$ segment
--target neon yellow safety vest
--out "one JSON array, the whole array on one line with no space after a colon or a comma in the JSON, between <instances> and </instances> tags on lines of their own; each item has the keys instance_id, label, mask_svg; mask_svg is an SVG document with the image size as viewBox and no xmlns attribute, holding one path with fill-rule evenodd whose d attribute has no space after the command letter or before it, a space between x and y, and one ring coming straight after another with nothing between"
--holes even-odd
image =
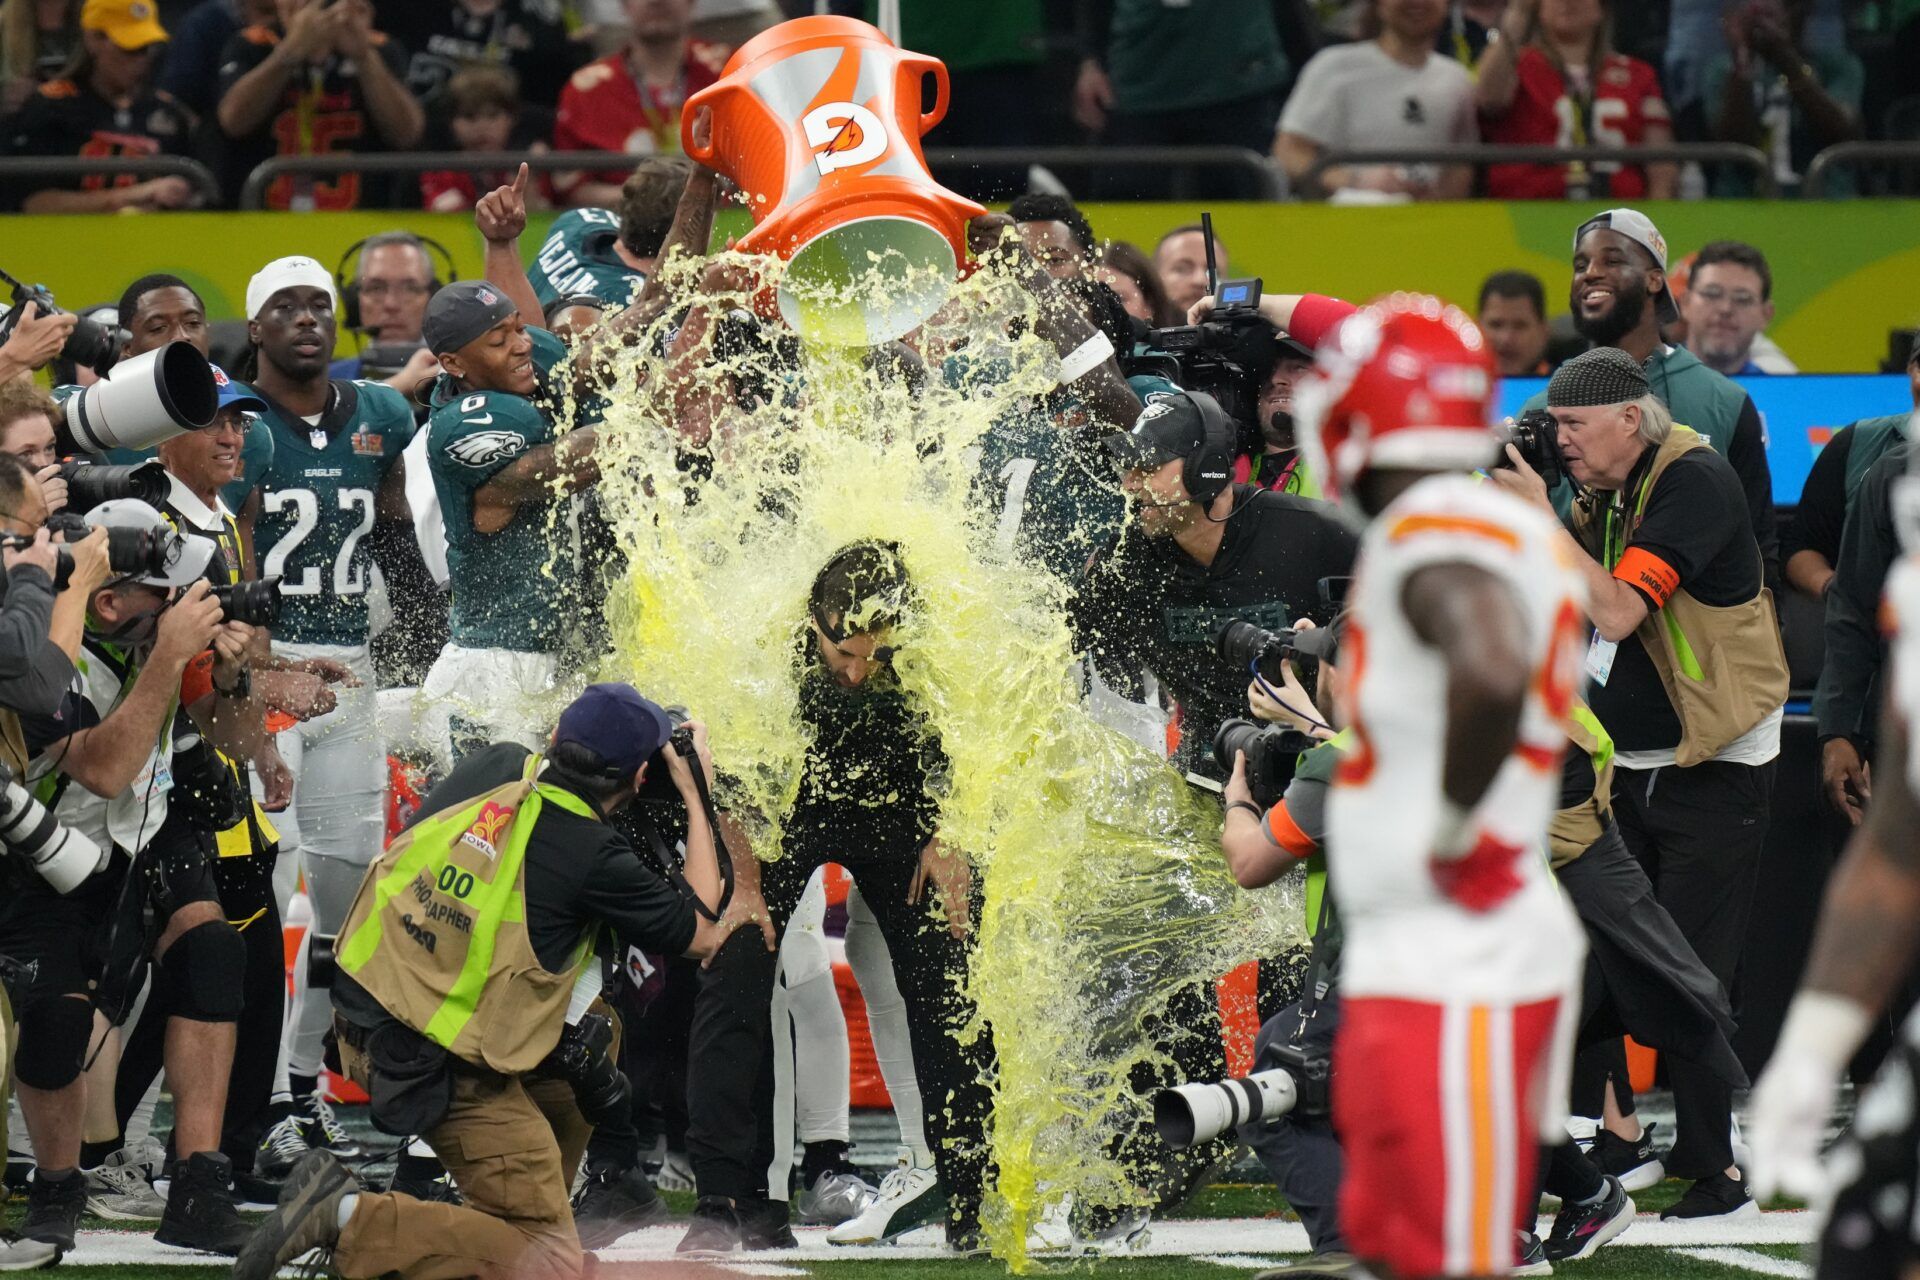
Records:
<instances>
[{"instance_id":1,"label":"neon yellow safety vest","mask_svg":"<svg viewBox=\"0 0 1920 1280\"><path fill-rule=\"evenodd\" d=\"M592 936L584 937L568 969L558 974L542 968L526 929L524 866L527 843L546 803L598 820L588 803L559 788L533 782L538 756L534 756L524 776L456 808L423 819L398 837L367 871L340 934L339 965L397 1019L464 1061L505 1074L521 1074L535 1067L559 1041L574 981L591 952Z\"/></svg>"}]
</instances>

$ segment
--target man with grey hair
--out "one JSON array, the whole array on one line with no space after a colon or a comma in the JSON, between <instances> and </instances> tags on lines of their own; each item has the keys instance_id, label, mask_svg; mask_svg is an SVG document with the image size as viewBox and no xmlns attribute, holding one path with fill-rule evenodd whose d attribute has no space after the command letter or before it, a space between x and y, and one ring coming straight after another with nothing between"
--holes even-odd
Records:
<instances>
[{"instance_id":1,"label":"man with grey hair","mask_svg":"<svg viewBox=\"0 0 1920 1280\"><path fill-rule=\"evenodd\" d=\"M1569 474L1581 488L1563 548L1583 572L1593 633L1587 660L1590 706L1615 743L1614 813L1628 846L1647 871L1657 899L1723 986L1732 991L1764 840L1788 676L1772 601L1738 473L1699 434L1672 421L1639 359L1617 348L1601 346L1564 364L1549 384L1547 398ZM1709 1070L1675 1059L1670 1065L1679 1134L1667 1164L1669 1174L1694 1179L1694 1186L1663 1217L1720 1218L1758 1213L1731 1150L1731 1087ZM1494 472L1496 484L1549 507L1545 485L1510 448L1514 469Z\"/></svg>"}]
</instances>

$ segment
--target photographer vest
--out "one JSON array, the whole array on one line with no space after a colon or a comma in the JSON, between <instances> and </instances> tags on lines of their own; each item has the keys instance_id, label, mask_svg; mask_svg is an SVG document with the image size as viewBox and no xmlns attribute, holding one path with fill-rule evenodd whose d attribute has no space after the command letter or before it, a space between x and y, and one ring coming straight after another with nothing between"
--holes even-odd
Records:
<instances>
[{"instance_id":1,"label":"photographer vest","mask_svg":"<svg viewBox=\"0 0 1920 1280\"><path fill-rule=\"evenodd\" d=\"M1771 593L1764 585L1750 601L1717 608L1697 601L1682 586L1662 609L1650 613L1634 632L1658 673L1683 730L1674 761L1680 768L1706 762L1782 707L1788 691L1789 677ZM1625 492L1584 496L1573 505L1574 534L1589 554L1611 571L1640 525L1651 493L1669 464L1686 453L1711 446L1691 429L1675 424L1630 498Z\"/></svg>"},{"instance_id":2,"label":"photographer vest","mask_svg":"<svg viewBox=\"0 0 1920 1280\"><path fill-rule=\"evenodd\" d=\"M1555 811L1549 825L1549 863L1556 870L1577 859L1601 838L1611 820L1611 789L1614 749L1613 740L1584 701L1576 700L1568 713L1567 735L1573 751L1581 753L1590 763L1594 778L1593 792L1578 803Z\"/></svg>"},{"instance_id":3,"label":"photographer vest","mask_svg":"<svg viewBox=\"0 0 1920 1280\"><path fill-rule=\"evenodd\" d=\"M506 1074L527 1073L545 1057L559 1041L576 977L591 951L592 935L585 936L566 972L552 973L540 966L526 927L524 860L529 838L546 803L586 817L596 816L585 800L533 780L540 758L530 755L524 776L455 808L424 818L399 836L368 869L339 934L338 965L397 1020L469 1064Z\"/></svg>"}]
</instances>

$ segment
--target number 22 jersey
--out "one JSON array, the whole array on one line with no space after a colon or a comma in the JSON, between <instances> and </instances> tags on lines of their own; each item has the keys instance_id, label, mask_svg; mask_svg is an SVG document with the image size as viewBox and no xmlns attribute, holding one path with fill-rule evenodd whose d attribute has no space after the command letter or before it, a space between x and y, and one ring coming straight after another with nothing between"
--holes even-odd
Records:
<instances>
[{"instance_id":1,"label":"number 22 jersey","mask_svg":"<svg viewBox=\"0 0 1920 1280\"><path fill-rule=\"evenodd\" d=\"M1422 480L1379 514L1363 541L1339 663L1353 745L1339 766L1329 802L1328 872L1346 931L1342 982L1349 996L1389 996L1428 1001L1523 1001L1565 994L1576 979L1584 950L1580 925L1551 879L1546 853L1546 830L1559 799L1566 718L1581 687L1581 652L1586 640L1580 580L1555 547L1552 517L1466 474ZM1435 861L1446 809L1442 788L1448 718L1446 666L1441 653L1417 636L1402 604L1406 584L1420 569L1443 564L1468 564L1495 575L1518 601L1526 630L1528 686L1515 745L1466 821L1466 856L1459 861ZM1471 885L1455 876L1471 867Z\"/></svg>"},{"instance_id":2,"label":"number 22 jersey","mask_svg":"<svg viewBox=\"0 0 1920 1280\"><path fill-rule=\"evenodd\" d=\"M290 643L356 646L368 643L367 593L374 565L366 539L374 527L378 490L416 431L411 407L399 393L380 383L334 381L327 410L312 424L269 399L269 411L260 417L273 430L274 459L258 478L260 501L253 541L260 576L281 576L282 615L273 630L276 639Z\"/></svg>"}]
</instances>

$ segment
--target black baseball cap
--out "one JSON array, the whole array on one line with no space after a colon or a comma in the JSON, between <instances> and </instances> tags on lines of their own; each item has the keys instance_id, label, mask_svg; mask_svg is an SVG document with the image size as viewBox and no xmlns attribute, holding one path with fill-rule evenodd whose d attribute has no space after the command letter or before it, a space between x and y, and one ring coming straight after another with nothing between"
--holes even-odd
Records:
<instances>
[{"instance_id":1,"label":"black baseball cap","mask_svg":"<svg viewBox=\"0 0 1920 1280\"><path fill-rule=\"evenodd\" d=\"M1205 392L1152 392L1129 432L1109 434L1104 442L1112 458L1125 470L1156 468L1171 460L1191 458L1206 445L1209 422L1230 441L1234 433L1217 401Z\"/></svg>"},{"instance_id":2,"label":"black baseball cap","mask_svg":"<svg viewBox=\"0 0 1920 1280\"><path fill-rule=\"evenodd\" d=\"M498 289L486 282L462 281L443 286L429 301L422 326L422 337L428 351L437 356L457 351L518 311L517 307Z\"/></svg>"}]
</instances>

